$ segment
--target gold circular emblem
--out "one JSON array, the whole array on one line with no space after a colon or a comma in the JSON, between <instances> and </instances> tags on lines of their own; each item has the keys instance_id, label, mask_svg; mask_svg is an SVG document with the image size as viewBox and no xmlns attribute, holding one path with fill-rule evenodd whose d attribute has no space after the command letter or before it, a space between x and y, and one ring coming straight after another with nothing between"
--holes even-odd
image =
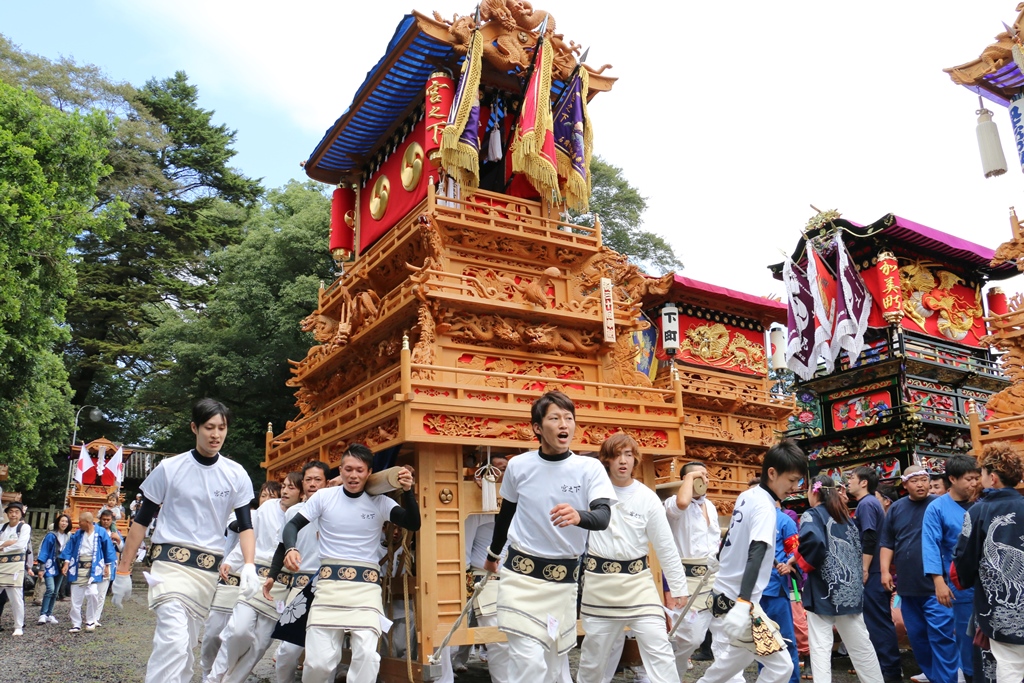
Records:
<instances>
[{"instance_id":1,"label":"gold circular emblem","mask_svg":"<svg viewBox=\"0 0 1024 683\"><path fill-rule=\"evenodd\" d=\"M386 175L379 176L372 189L369 205L371 215L374 220L381 220L387 211L390 191L390 182Z\"/></svg>"},{"instance_id":2,"label":"gold circular emblem","mask_svg":"<svg viewBox=\"0 0 1024 683\"><path fill-rule=\"evenodd\" d=\"M534 568L534 562L528 558L517 556L513 558L512 567L515 571L525 574L530 574Z\"/></svg>"},{"instance_id":3,"label":"gold circular emblem","mask_svg":"<svg viewBox=\"0 0 1024 683\"><path fill-rule=\"evenodd\" d=\"M229 576L228 582L228 585L233 586L238 586L240 582L240 581L239 577L233 576Z\"/></svg>"},{"instance_id":4,"label":"gold circular emblem","mask_svg":"<svg viewBox=\"0 0 1024 683\"><path fill-rule=\"evenodd\" d=\"M371 583L376 583L378 580L378 571L368 569L363 572L362 577L364 581Z\"/></svg>"},{"instance_id":5,"label":"gold circular emblem","mask_svg":"<svg viewBox=\"0 0 1024 683\"><path fill-rule=\"evenodd\" d=\"M162 545L158 544L153 546L152 551L152 557L159 557L162 552Z\"/></svg>"},{"instance_id":6,"label":"gold circular emblem","mask_svg":"<svg viewBox=\"0 0 1024 683\"><path fill-rule=\"evenodd\" d=\"M548 564L543 570L543 575L547 580L560 581L567 575L567 568L563 565Z\"/></svg>"},{"instance_id":7,"label":"gold circular emblem","mask_svg":"<svg viewBox=\"0 0 1024 683\"><path fill-rule=\"evenodd\" d=\"M346 225L350 228L354 228L355 224L355 214L354 210L350 209L344 215L344 221Z\"/></svg>"},{"instance_id":8,"label":"gold circular emblem","mask_svg":"<svg viewBox=\"0 0 1024 683\"><path fill-rule=\"evenodd\" d=\"M424 154L424 150L419 143L414 141L407 147L403 156L401 176L404 189L408 191L414 190L419 183L422 174Z\"/></svg>"},{"instance_id":9,"label":"gold circular emblem","mask_svg":"<svg viewBox=\"0 0 1024 683\"><path fill-rule=\"evenodd\" d=\"M10 559L6 556L2 557L0 557L0 563L7 563L9 560Z\"/></svg>"},{"instance_id":10,"label":"gold circular emblem","mask_svg":"<svg viewBox=\"0 0 1024 683\"><path fill-rule=\"evenodd\" d=\"M574 583L579 581L579 574L580 568L578 564L574 569L573 576Z\"/></svg>"},{"instance_id":11,"label":"gold circular emblem","mask_svg":"<svg viewBox=\"0 0 1024 683\"><path fill-rule=\"evenodd\" d=\"M332 571L330 567L322 567L319 573L319 577L322 579L327 579L331 577Z\"/></svg>"},{"instance_id":12,"label":"gold circular emblem","mask_svg":"<svg viewBox=\"0 0 1024 683\"><path fill-rule=\"evenodd\" d=\"M454 495L451 489L447 488L443 488L439 493L439 497L440 501L444 504L449 504L454 500Z\"/></svg>"},{"instance_id":13,"label":"gold circular emblem","mask_svg":"<svg viewBox=\"0 0 1024 683\"><path fill-rule=\"evenodd\" d=\"M168 554L168 557L173 560L180 563L187 563L191 556L191 552L189 549L180 547L172 547Z\"/></svg>"},{"instance_id":14,"label":"gold circular emblem","mask_svg":"<svg viewBox=\"0 0 1024 683\"><path fill-rule=\"evenodd\" d=\"M296 587L303 588L308 584L309 580L309 576L300 576L294 582Z\"/></svg>"},{"instance_id":15,"label":"gold circular emblem","mask_svg":"<svg viewBox=\"0 0 1024 683\"><path fill-rule=\"evenodd\" d=\"M597 568L597 563L595 559L589 556L586 561L586 571L593 571Z\"/></svg>"},{"instance_id":16,"label":"gold circular emblem","mask_svg":"<svg viewBox=\"0 0 1024 683\"><path fill-rule=\"evenodd\" d=\"M603 573L610 574L616 574L621 572L621 564L617 562L606 562L602 564L602 569Z\"/></svg>"},{"instance_id":17,"label":"gold circular emblem","mask_svg":"<svg viewBox=\"0 0 1024 683\"><path fill-rule=\"evenodd\" d=\"M704 576L707 572L707 567L704 565L699 565L692 568L692 575L698 577Z\"/></svg>"},{"instance_id":18,"label":"gold circular emblem","mask_svg":"<svg viewBox=\"0 0 1024 683\"><path fill-rule=\"evenodd\" d=\"M341 574L344 579L349 580L353 580L356 576L357 572L355 568L351 567L345 567Z\"/></svg>"},{"instance_id":19,"label":"gold circular emblem","mask_svg":"<svg viewBox=\"0 0 1024 683\"><path fill-rule=\"evenodd\" d=\"M270 571L268 567L258 567L257 573L259 577L264 579L268 577Z\"/></svg>"},{"instance_id":20,"label":"gold circular emblem","mask_svg":"<svg viewBox=\"0 0 1024 683\"><path fill-rule=\"evenodd\" d=\"M643 568L643 560L637 560L629 564L628 570L630 574L636 574L640 572Z\"/></svg>"},{"instance_id":21,"label":"gold circular emblem","mask_svg":"<svg viewBox=\"0 0 1024 683\"><path fill-rule=\"evenodd\" d=\"M200 553L197 558L197 565L201 568L205 569L209 569L213 567L215 563L215 559L213 555L206 553Z\"/></svg>"}]
</instances>

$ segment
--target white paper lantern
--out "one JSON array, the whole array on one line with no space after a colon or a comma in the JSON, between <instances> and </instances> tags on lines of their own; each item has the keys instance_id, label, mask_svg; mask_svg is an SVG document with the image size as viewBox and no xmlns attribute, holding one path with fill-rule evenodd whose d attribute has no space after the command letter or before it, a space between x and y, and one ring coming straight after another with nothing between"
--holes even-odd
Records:
<instances>
[{"instance_id":1,"label":"white paper lantern","mask_svg":"<svg viewBox=\"0 0 1024 683\"><path fill-rule=\"evenodd\" d=\"M663 349L667 354L672 355L678 352L679 346L679 332L678 309L674 303L666 303L661 310L662 332L662 345Z\"/></svg>"},{"instance_id":2,"label":"white paper lantern","mask_svg":"<svg viewBox=\"0 0 1024 683\"><path fill-rule=\"evenodd\" d=\"M774 371L787 368L786 355L786 332L784 328L778 327L773 329L770 334L770 340L772 347L771 366Z\"/></svg>"},{"instance_id":3,"label":"white paper lantern","mask_svg":"<svg viewBox=\"0 0 1024 683\"><path fill-rule=\"evenodd\" d=\"M992 119L992 112L982 107L978 112L979 116L976 131L983 167L983 171L986 178L1002 175L1006 172L1007 167L996 124Z\"/></svg>"}]
</instances>

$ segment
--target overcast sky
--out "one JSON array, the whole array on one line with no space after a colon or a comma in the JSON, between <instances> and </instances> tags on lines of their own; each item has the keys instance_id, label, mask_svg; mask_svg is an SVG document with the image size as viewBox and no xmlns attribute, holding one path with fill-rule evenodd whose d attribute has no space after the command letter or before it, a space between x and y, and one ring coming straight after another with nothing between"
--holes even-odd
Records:
<instances>
[{"instance_id":1,"label":"overcast sky","mask_svg":"<svg viewBox=\"0 0 1024 683\"><path fill-rule=\"evenodd\" d=\"M1017 204L1024 218L1024 185L1005 108L993 107L1010 170L1002 177L984 180L975 138L977 97L951 82L941 69L971 60L1016 16L1014 0L990 0L917 2L865 0L855 3L791 0L784 3L681 2L677 3L536 0L535 6L553 13L559 34L590 48L589 65L612 64L617 84L592 102L596 152L625 170L626 176L649 200L644 226L668 237L683 260L687 276L761 295L784 291L765 268L792 250L813 205L865 224L890 212L993 248L1009 237L1007 207ZM366 73L379 59L402 16L409 11L469 14L475 5L461 0L393 0L269 3L220 0L153 2L143 0L0 2L0 31L24 49L52 58L63 55L101 66L111 78L138 83L183 69L200 89L200 104L238 132L236 165L271 188L303 176L299 165L349 103ZM1024 289L1016 278L1003 285L1009 291Z\"/></svg>"}]
</instances>

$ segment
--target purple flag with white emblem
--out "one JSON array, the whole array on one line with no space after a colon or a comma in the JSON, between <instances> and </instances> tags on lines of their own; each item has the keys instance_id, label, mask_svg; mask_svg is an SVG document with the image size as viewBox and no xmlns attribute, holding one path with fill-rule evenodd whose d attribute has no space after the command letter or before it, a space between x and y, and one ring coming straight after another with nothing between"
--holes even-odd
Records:
<instances>
[{"instance_id":1,"label":"purple flag with white emblem","mask_svg":"<svg viewBox=\"0 0 1024 683\"><path fill-rule=\"evenodd\" d=\"M797 376L806 381L812 378L816 370L814 302L806 274L788 258L783 266L783 279L787 289L788 301L786 356L787 365Z\"/></svg>"},{"instance_id":2,"label":"purple flag with white emblem","mask_svg":"<svg viewBox=\"0 0 1024 683\"><path fill-rule=\"evenodd\" d=\"M872 302L872 298L842 239L841 234L836 234L836 249L838 257L837 275L838 283L836 322L831 342L830 352L833 358L837 357L841 349L846 349L852 362L857 359L863 347Z\"/></svg>"},{"instance_id":3,"label":"purple flag with white emblem","mask_svg":"<svg viewBox=\"0 0 1024 683\"><path fill-rule=\"evenodd\" d=\"M589 167L592 154L593 134L587 110L586 101L588 94L588 77L586 69L579 69L566 87L563 95L553 110L553 131L561 189L569 207L585 213L588 209L590 190Z\"/></svg>"}]
</instances>

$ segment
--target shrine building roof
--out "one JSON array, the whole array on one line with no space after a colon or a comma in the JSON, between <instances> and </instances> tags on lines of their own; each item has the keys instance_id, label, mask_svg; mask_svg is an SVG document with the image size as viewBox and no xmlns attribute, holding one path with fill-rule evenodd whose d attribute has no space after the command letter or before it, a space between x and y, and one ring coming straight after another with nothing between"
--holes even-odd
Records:
<instances>
[{"instance_id":1,"label":"shrine building roof","mask_svg":"<svg viewBox=\"0 0 1024 683\"><path fill-rule=\"evenodd\" d=\"M669 301L701 307L751 319L766 327L772 323L784 320L787 312L787 307L785 303L772 299L742 292L725 287L704 282L676 274L668 292L645 299L645 309L655 309Z\"/></svg>"},{"instance_id":2,"label":"shrine building roof","mask_svg":"<svg viewBox=\"0 0 1024 683\"><path fill-rule=\"evenodd\" d=\"M1002 280L1018 275L1018 270L1013 262L1004 262L992 267L990 263L995 254L995 250L892 214L888 214L871 224L863 225L840 218L833 219L832 224L841 229L855 241L872 239L880 244L902 245L928 256L968 268L986 280ZM806 259L806 236L801 236L791 258L796 264ZM783 263L768 266L777 280L781 278Z\"/></svg>"},{"instance_id":3,"label":"shrine building roof","mask_svg":"<svg viewBox=\"0 0 1024 683\"><path fill-rule=\"evenodd\" d=\"M312 179L331 184L357 180L374 153L396 133L421 104L427 79L439 68L457 74L464 57L456 48L449 24L414 11L402 17L383 55L367 74L348 108L328 129L304 164L305 173ZM520 74L500 72L485 62L482 84L521 93ZM590 73L590 100L597 92L609 90L616 79L586 67ZM550 92L556 99L566 86L556 71ZM488 22L481 27L486 40L490 40L497 29ZM528 34L527 48L535 41L535 35Z\"/></svg>"}]
</instances>

